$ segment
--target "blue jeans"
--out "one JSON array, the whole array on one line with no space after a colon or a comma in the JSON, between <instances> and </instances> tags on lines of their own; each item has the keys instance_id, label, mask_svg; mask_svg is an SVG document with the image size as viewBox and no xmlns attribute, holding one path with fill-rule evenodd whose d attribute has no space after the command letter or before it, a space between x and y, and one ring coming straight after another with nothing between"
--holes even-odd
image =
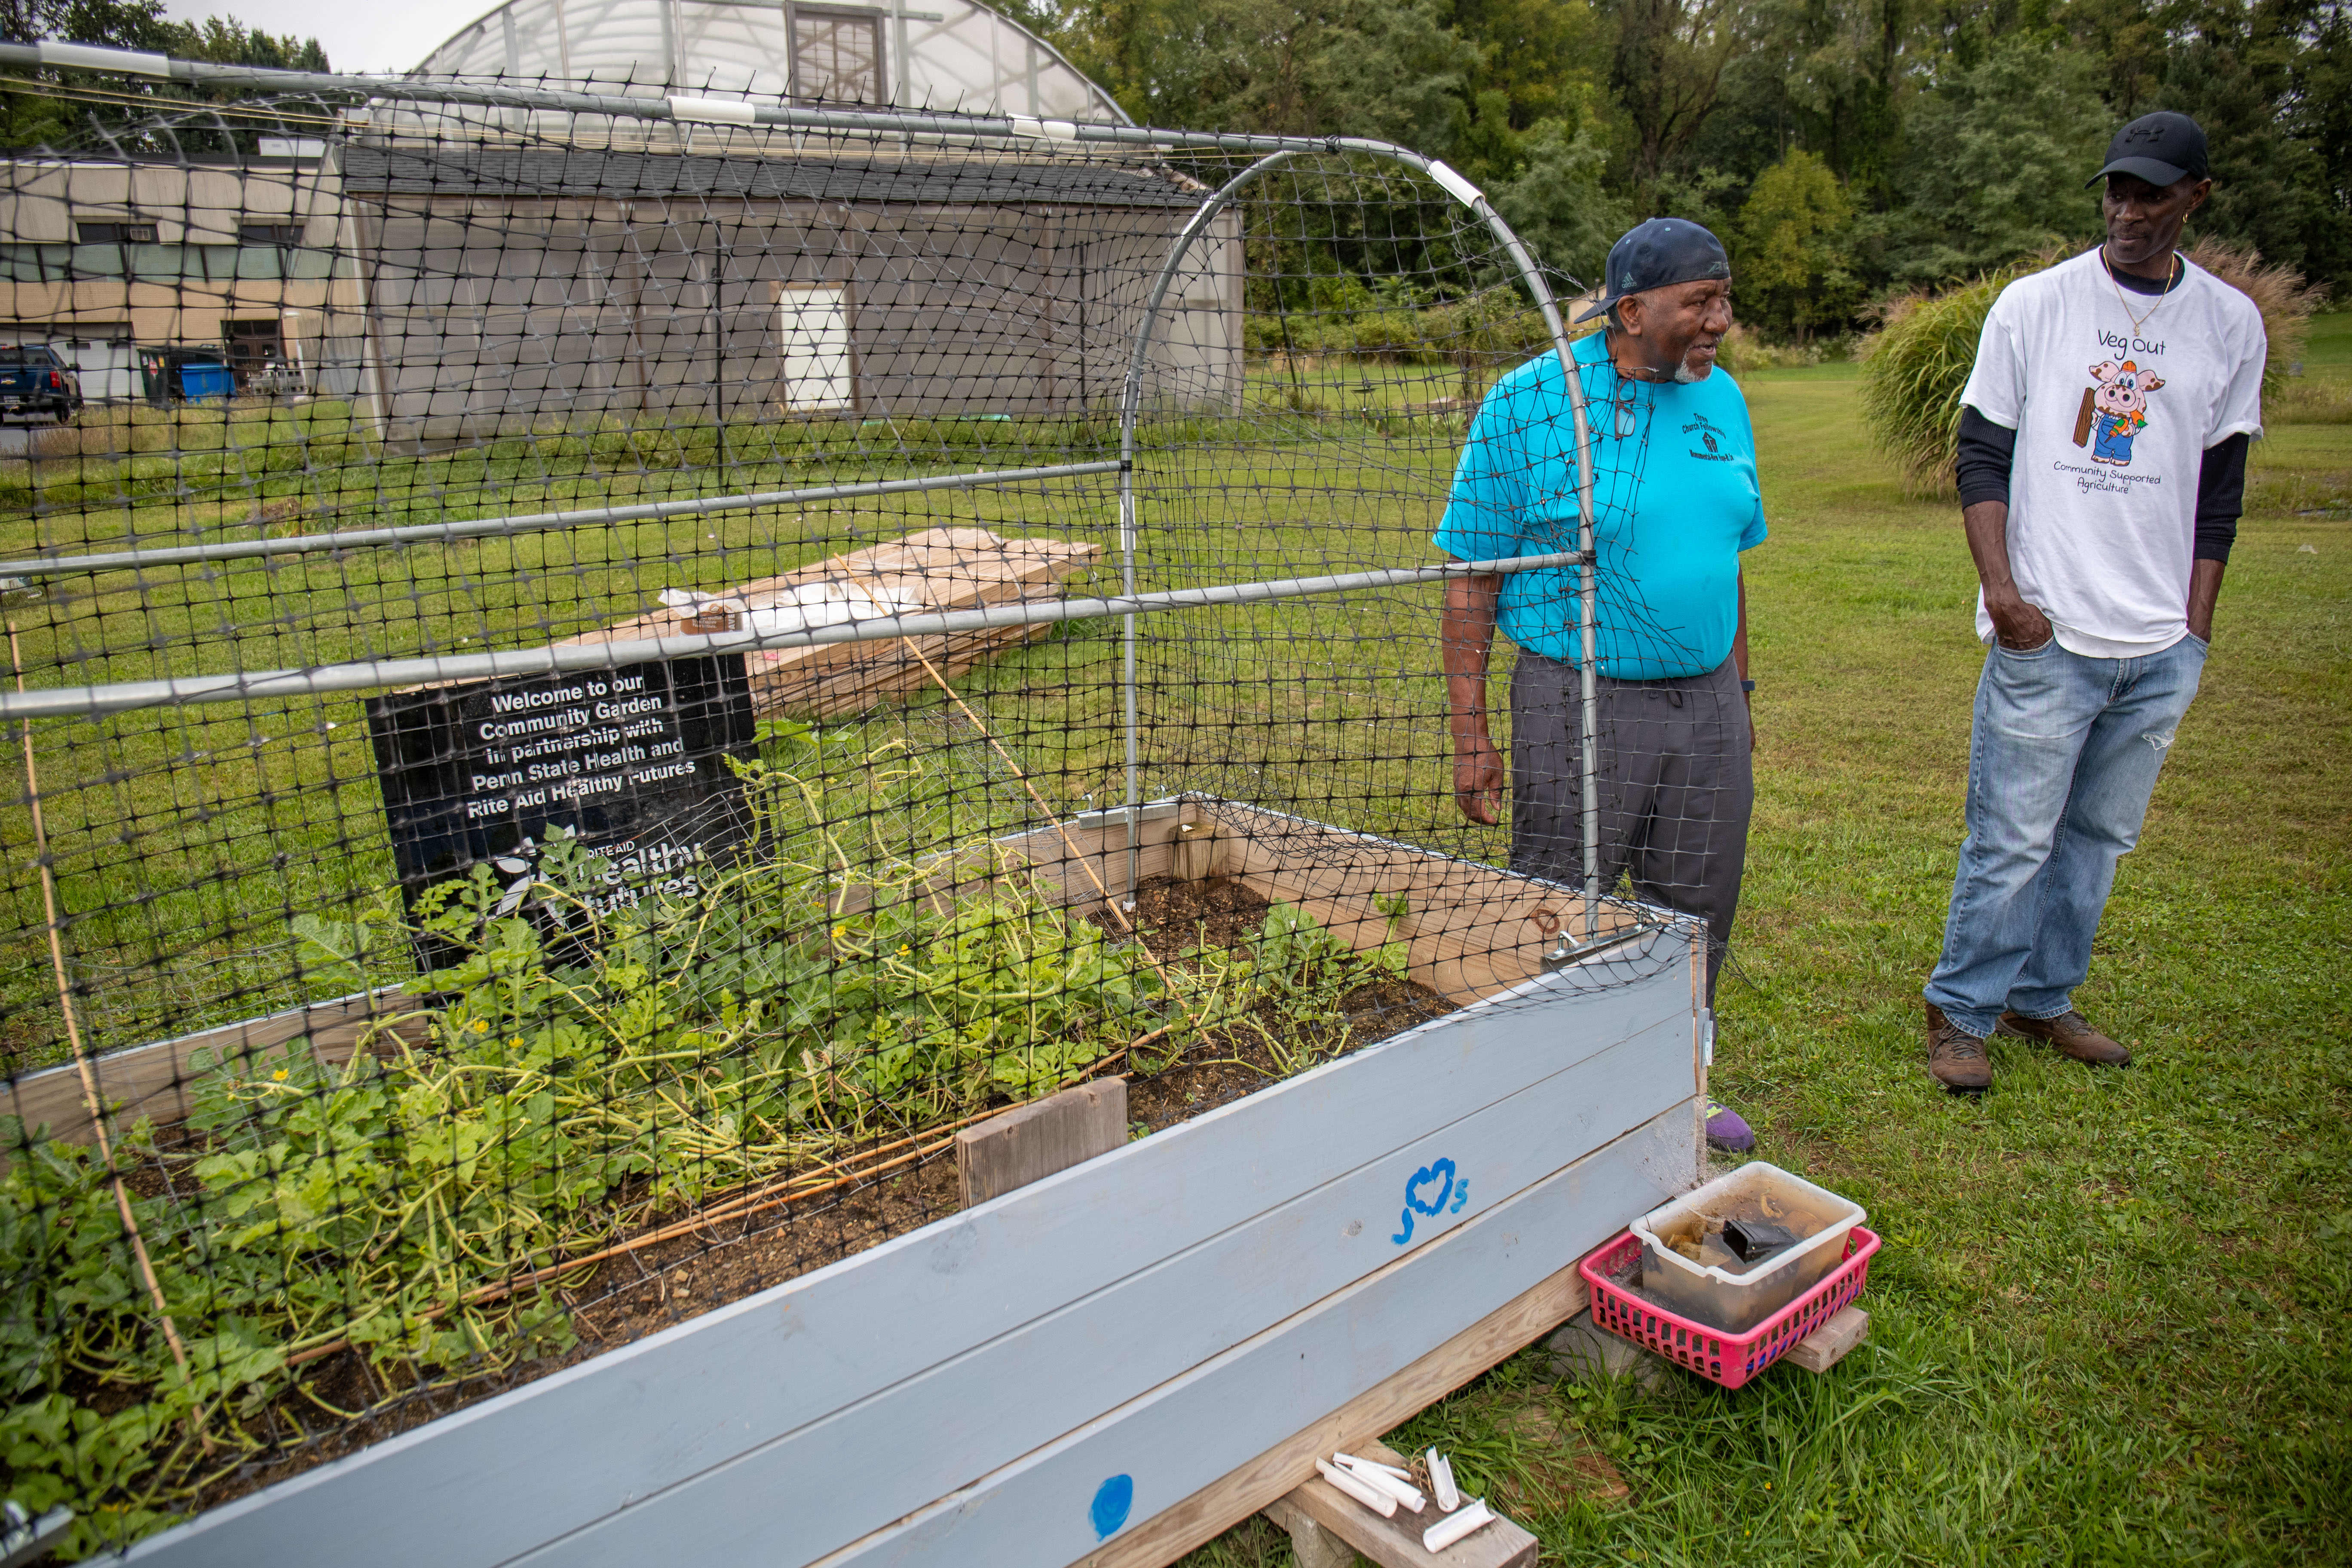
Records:
<instances>
[{"instance_id":1,"label":"blue jeans","mask_svg":"<svg viewBox=\"0 0 2352 1568\"><path fill-rule=\"evenodd\" d=\"M2025 653L1991 646L1976 695L1966 812L1967 826L1940 957L1924 994L1956 1026L1979 1037L1990 1036L2004 1009L2041 1020L2067 1013L2072 992L2087 975L2094 937L2121 857L2136 845L2163 760L2196 692L2208 649L2205 642L2190 635L2160 653L2129 659L2083 658L2052 641Z\"/></svg>"}]
</instances>

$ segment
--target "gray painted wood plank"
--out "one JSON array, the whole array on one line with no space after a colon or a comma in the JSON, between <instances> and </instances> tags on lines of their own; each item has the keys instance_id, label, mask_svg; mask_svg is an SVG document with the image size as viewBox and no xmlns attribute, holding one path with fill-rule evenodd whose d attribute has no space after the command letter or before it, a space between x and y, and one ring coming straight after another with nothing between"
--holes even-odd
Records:
<instances>
[{"instance_id":1,"label":"gray painted wood plank","mask_svg":"<svg viewBox=\"0 0 2352 1568\"><path fill-rule=\"evenodd\" d=\"M1126 1079L1112 1078L1075 1087L957 1131L954 1141L962 1206L970 1207L1117 1149L1128 1140Z\"/></svg>"},{"instance_id":2,"label":"gray painted wood plank","mask_svg":"<svg viewBox=\"0 0 2352 1568\"><path fill-rule=\"evenodd\" d=\"M722 1557L800 1564L856 1539L1184 1372L1485 1213L1692 1095L1685 1023L1671 1018L1621 1044L1045 1317L627 1510L593 1531L596 1557L626 1560L656 1552L689 1526ZM1344 1146L1350 1129L1322 1124L1299 1132ZM571 1543L564 1542L522 1561L570 1562ZM793 1521L789 1545L766 1537L777 1516Z\"/></svg>"},{"instance_id":3,"label":"gray painted wood plank","mask_svg":"<svg viewBox=\"0 0 2352 1568\"><path fill-rule=\"evenodd\" d=\"M422 1552L452 1568L496 1563L694 1476L1066 1306L1592 1055L1663 1019L1688 1015L1685 937L1661 936L1650 973L1606 991L1578 994L1570 976L1546 976L1098 1159L210 1511L132 1550L132 1560L194 1568L303 1559L404 1568ZM1285 1134L1299 1124L1351 1128L1350 1147ZM434 1521L429 1542L398 1527L353 1531L353 1519Z\"/></svg>"},{"instance_id":4,"label":"gray painted wood plank","mask_svg":"<svg viewBox=\"0 0 2352 1568\"><path fill-rule=\"evenodd\" d=\"M1330 1410L1335 1410L1552 1273L1697 1178L1687 1100L1503 1205L1223 1354L923 1510L823 1559L817 1568L1052 1568L1077 1562L1118 1531L1181 1501ZM767 1543L746 1554L697 1532L674 1540L672 1548L698 1561L765 1561ZM1129 1479L1131 1501L1113 1530L1098 1530L1095 1505L1121 1476ZM571 1565L618 1562L584 1541L579 1553L541 1559ZM793 1524L782 1517L773 1523L774 1550L789 1558Z\"/></svg>"}]
</instances>

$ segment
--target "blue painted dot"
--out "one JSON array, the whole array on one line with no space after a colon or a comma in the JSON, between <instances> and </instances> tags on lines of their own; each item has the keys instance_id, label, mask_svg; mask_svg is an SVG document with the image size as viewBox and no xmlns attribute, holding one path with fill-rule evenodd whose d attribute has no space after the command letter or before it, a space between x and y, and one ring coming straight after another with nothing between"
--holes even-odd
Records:
<instances>
[{"instance_id":1,"label":"blue painted dot","mask_svg":"<svg viewBox=\"0 0 2352 1568\"><path fill-rule=\"evenodd\" d=\"M1120 1474L1106 1479L1097 1489L1091 1503L1090 1517L1098 1539L1106 1539L1119 1530L1127 1521L1133 1503L1134 1485L1131 1475Z\"/></svg>"}]
</instances>

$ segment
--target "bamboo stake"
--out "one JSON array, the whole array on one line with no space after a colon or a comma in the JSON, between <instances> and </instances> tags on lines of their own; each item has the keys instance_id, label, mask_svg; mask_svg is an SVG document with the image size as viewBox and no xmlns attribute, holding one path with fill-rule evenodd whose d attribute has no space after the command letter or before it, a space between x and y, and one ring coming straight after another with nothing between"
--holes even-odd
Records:
<instances>
[{"instance_id":1,"label":"bamboo stake","mask_svg":"<svg viewBox=\"0 0 2352 1568\"><path fill-rule=\"evenodd\" d=\"M187 1354L163 1292L114 1157L107 1111L93 1068L79 1031L62 950L58 902L46 835L30 721L20 728L29 805L47 929L48 944L61 1011L100 1157L109 1172L121 1219L176 1365L184 1378L188 1376ZM16 624L7 623L10 659L18 693L26 690ZM207 1453L213 1447L208 1435L202 1439Z\"/></svg>"}]
</instances>

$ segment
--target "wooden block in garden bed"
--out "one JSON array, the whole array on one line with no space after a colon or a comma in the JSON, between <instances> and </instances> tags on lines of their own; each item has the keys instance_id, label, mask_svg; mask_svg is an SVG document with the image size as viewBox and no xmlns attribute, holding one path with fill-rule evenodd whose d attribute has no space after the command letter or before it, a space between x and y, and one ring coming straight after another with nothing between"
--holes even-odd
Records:
<instances>
[{"instance_id":1,"label":"wooden block in garden bed","mask_svg":"<svg viewBox=\"0 0 2352 1568\"><path fill-rule=\"evenodd\" d=\"M962 1206L969 1207L1119 1147L1127 1138L1127 1086L1123 1077L1077 1086L957 1131L955 1141Z\"/></svg>"},{"instance_id":2,"label":"wooden block in garden bed","mask_svg":"<svg viewBox=\"0 0 2352 1568\"><path fill-rule=\"evenodd\" d=\"M789 601L795 589L820 584L863 587L887 602L919 604L932 613L1059 598L1062 582L1094 561L1101 547L1048 538L1005 539L981 528L934 528L879 545L837 555L727 591L723 596L754 611ZM754 651L745 657L755 710L824 719L858 712L931 687L931 679L900 638ZM914 637L913 644L950 679L994 654L1047 635L1049 624ZM688 635L714 627L687 625L697 614L693 609L666 607L573 637L557 646L580 646Z\"/></svg>"}]
</instances>

